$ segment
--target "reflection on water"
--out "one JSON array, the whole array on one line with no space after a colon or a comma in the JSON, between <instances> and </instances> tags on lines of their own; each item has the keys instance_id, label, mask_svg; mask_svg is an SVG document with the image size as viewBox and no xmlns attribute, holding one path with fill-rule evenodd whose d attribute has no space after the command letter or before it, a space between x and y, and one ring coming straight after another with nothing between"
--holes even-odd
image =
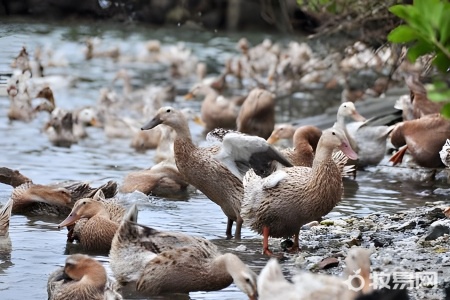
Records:
<instances>
[{"instance_id":1,"label":"reflection on water","mask_svg":"<svg viewBox=\"0 0 450 300\"><path fill-rule=\"evenodd\" d=\"M235 44L241 35L226 35L169 30L146 30L136 27L129 27L125 30L105 29L98 26L64 26L11 24L0 28L0 36L2 71L23 44L32 50L38 45L52 48L55 54L66 58L70 63L68 68L58 68L50 72L69 75L79 78L74 88L54 90L57 104L68 109L95 103L102 87L109 86L116 70L120 67L132 68L135 73L133 84L138 86L149 83L159 83L167 79L166 70L157 67L149 68L144 64L128 64L119 66L108 60L85 61L82 52L84 38L93 35L103 38L106 44L119 46L124 53L135 53L147 39L159 39L164 43L184 42L201 61L206 61L211 69L219 72L226 58L235 53ZM6 115L9 103L7 98L0 98L0 165L19 170L37 183L48 183L66 180L78 180L91 181L95 186L112 179L121 182L127 172L148 167L153 164L153 151L137 154L129 145L129 140L107 139L101 131L95 128L88 128L89 138L69 148L54 148L40 131L47 116L43 115L29 123L8 123ZM58 218L29 217L14 215L11 220L10 244L0 242L0 299L46 299L46 277L58 266L63 265L66 254L75 251L72 245L66 246L66 230L58 230L56 226L62 219ZM239 243L224 240L226 220L220 208L200 194L195 194L187 201L170 201L152 197L148 198L137 193L122 197L127 206L136 200L140 209L139 222L163 230L181 231L211 239L225 251L234 251L238 245L244 245L247 249L237 254L258 272L268 260L260 254L261 237L245 228L243 230L243 241ZM385 173L359 172L356 181L350 180L345 181L346 190L343 201L327 216L333 218L345 215L364 215L375 212L391 212L420 205L425 201L432 201L438 198L432 192L435 186L402 181ZM190 293L191 299L245 299L244 295L233 285L223 291ZM284 121L303 116L305 110L279 110L278 121ZM4 204L10 195L12 187L0 185L0 202ZM189 88L193 81L177 81L180 96ZM184 103L178 95L176 106L189 105L198 109L199 102ZM193 135L199 142L202 128L192 125ZM266 36L262 34L248 35L250 41L259 42ZM108 257L96 256L102 261L108 264ZM171 297L154 297L153 299L175 299ZM286 37L271 37L279 40L286 41ZM309 107L304 102L297 107ZM279 107L287 107L285 102Z\"/></svg>"}]
</instances>

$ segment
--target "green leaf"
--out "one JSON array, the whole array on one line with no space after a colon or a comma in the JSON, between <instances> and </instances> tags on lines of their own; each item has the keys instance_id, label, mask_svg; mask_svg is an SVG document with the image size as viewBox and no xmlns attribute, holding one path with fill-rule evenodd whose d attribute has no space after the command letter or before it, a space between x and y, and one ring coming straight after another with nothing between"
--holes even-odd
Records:
<instances>
[{"instance_id":1,"label":"green leaf","mask_svg":"<svg viewBox=\"0 0 450 300\"><path fill-rule=\"evenodd\" d=\"M446 3L449 5L446 5L444 10L443 11L439 26L440 30L440 42L444 45L446 45L449 41L450 43L450 16L449 18L450 12L450 3Z\"/></svg>"},{"instance_id":2,"label":"green leaf","mask_svg":"<svg viewBox=\"0 0 450 300\"><path fill-rule=\"evenodd\" d=\"M448 104L445 104L441 111L441 113L445 118L450 119L450 103L446 103Z\"/></svg>"},{"instance_id":3,"label":"green leaf","mask_svg":"<svg viewBox=\"0 0 450 300\"><path fill-rule=\"evenodd\" d=\"M428 98L433 101L436 102L445 102L450 101L450 89L448 89L445 91L437 92L439 91L431 92L427 93Z\"/></svg>"},{"instance_id":4,"label":"green leaf","mask_svg":"<svg viewBox=\"0 0 450 300\"><path fill-rule=\"evenodd\" d=\"M410 5L394 5L389 8L389 11L400 18L408 22L410 21L412 16L419 13L419 12L414 6Z\"/></svg>"},{"instance_id":5,"label":"green leaf","mask_svg":"<svg viewBox=\"0 0 450 300\"><path fill-rule=\"evenodd\" d=\"M447 73L450 67L450 58L446 56L443 52L439 51L433 61L433 63L441 72L446 73Z\"/></svg>"},{"instance_id":6,"label":"green leaf","mask_svg":"<svg viewBox=\"0 0 450 300\"><path fill-rule=\"evenodd\" d=\"M414 29L407 25L401 25L391 31L387 37L389 41L396 43L405 43L417 39L417 33Z\"/></svg>"},{"instance_id":7,"label":"green leaf","mask_svg":"<svg viewBox=\"0 0 450 300\"><path fill-rule=\"evenodd\" d=\"M407 55L408 59L412 62L415 62L417 58L423 55L434 51L434 45L426 41L419 39L419 41L414 45L408 49Z\"/></svg>"}]
</instances>

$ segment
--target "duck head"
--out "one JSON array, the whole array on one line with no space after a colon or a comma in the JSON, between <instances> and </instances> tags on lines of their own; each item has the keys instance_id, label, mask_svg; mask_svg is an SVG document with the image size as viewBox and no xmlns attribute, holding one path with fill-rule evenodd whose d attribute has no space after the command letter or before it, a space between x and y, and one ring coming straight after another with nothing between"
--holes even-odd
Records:
<instances>
[{"instance_id":1,"label":"duck head","mask_svg":"<svg viewBox=\"0 0 450 300\"><path fill-rule=\"evenodd\" d=\"M348 157L353 160L356 160L358 157L354 150L352 149L348 140L344 132L336 128L331 128L324 131L323 132L321 137L319 141L319 145L326 145L330 149L334 149L338 148L340 150Z\"/></svg>"},{"instance_id":2,"label":"duck head","mask_svg":"<svg viewBox=\"0 0 450 300\"><path fill-rule=\"evenodd\" d=\"M169 126L175 129L179 133L183 131L189 131L186 118L181 111L169 106L161 107L157 112L156 116L150 121L141 128L141 130L148 130L153 128L160 124L164 124Z\"/></svg>"},{"instance_id":3,"label":"duck head","mask_svg":"<svg viewBox=\"0 0 450 300\"><path fill-rule=\"evenodd\" d=\"M82 281L87 284L95 286L100 288L104 287L107 281L107 275L105 270L103 266L95 259L91 258L87 255L81 254L76 254L69 256L66 260L63 273L61 279L77 281Z\"/></svg>"},{"instance_id":4,"label":"duck head","mask_svg":"<svg viewBox=\"0 0 450 300\"><path fill-rule=\"evenodd\" d=\"M86 199L81 199L76 202L71 212L67 218L58 225L58 228L69 226L73 224L77 221L82 218L92 218L93 216L101 214L109 217L109 216L102 202L88 198L84 198Z\"/></svg>"},{"instance_id":5,"label":"duck head","mask_svg":"<svg viewBox=\"0 0 450 300\"><path fill-rule=\"evenodd\" d=\"M348 101L341 104L338 110L338 115L345 117L350 117L354 119L355 121L359 121L363 122L367 119L358 113L353 102Z\"/></svg>"},{"instance_id":6,"label":"duck head","mask_svg":"<svg viewBox=\"0 0 450 300\"><path fill-rule=\"evenodd\" d=\"M268 144L273 144L280 140L281 139L289 139L293 137L295 130L295 129L292 125L288 124L280 124L273 130L270 136L267 140Z\"/></svg>"},{"instance_id":7,"label":"duck head","mask_svg":"<svg viewBox=\"0 0 450 300\"><path fill-rule=\"evenodd\" d=\"M71 202L71 194L67 189L63 188L57 188L49 186L43 185L32 185L26 192L28 198L34 201L44 202L50 204L65 206L69 205Z\"/></svg>"}]
</instances>

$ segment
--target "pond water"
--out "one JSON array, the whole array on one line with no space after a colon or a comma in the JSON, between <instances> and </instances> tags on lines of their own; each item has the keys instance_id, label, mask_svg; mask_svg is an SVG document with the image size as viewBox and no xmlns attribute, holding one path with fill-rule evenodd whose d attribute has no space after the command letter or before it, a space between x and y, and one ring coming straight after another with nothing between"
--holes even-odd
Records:
<instances>
[{"instance_id":1,"label":"pond water","mask_svg":"<svg viewBox=\"0 0 450 300\"><path fill-rule=\"evenodd\" d=\"M78 79L74 87L54 90L57 105L67 109L94 104L99 96L99 89L110 85L116 71L123 67L133 70L133 85L140 86L151 83L158 84L168 80L167 71L159 66L136 63L119 64L107 59L85 60L83 55L84 39L91 36L101 37L104 47L119 46L122 53L133 55L143 49L145 41L158 38L165 45L183 42L199 60L207 62L211 72L219 73L226 58L237 53L234 45L244 33L198 32L180 29L151 29L130 25L73 24L69 25L14 23L0 24L0 72L5 71L22 46L26 46L31 54L38 44L45 49L53 49L55 57L68 60L69 66L49 69L47 74L61 74L73 76ZM94 186L114 179L120 183L128 172L153 166L154 150L138 154L129 145L129 139L107 139L100 128L88 128L89 137L70 148L53 147L41 130L48 116L43 114L29 123L17 122L9 123L6 115L9 104L7 97L0 97L0 166L17 169L37 183L44 184L67 180L90 181ZM64 263L66 254L71 252L71 247L66 245L66 231L56 229L61 218L12 215L10 227L10 245L0 249L0 299L43 299L47 297L46 285L48 274ZM138 222L164 230L180 231L211 239L225 251L233 251L242 243L248 250L237 253L258 273L268 260L260 254L261 237L247 229L243 228L243 240L239 243L224 240L226 219L219 207L200 193L192 194L187 201L174 201L136 194L120 195L128 205L137 201L140 212ZM432 194L434 189L447 186L442 182L420 183L403 180L395 175L372 171L358 173L356 180L346 180L345 185L346 190L343 200L326 218L356 215L364 215L376 212L393 212L411 207L419 206L426 201L441 200L439 195ZM221 291L206 293L190 293L190 299L246 299L245 295L233 285ZM182 96L193 83L195 78L176 81L177 95L175 106L190 106L198 110L200 102L184 102ZM257 43L268 37L284 43L291 39L299 41L300 37L272 36L261 33L245 33L250 42ZM278 121L289 121L305 116L280 110L277 116ZM0 203L5 204L12 190L10 186L0 185ZM200 127L192 124L193 136L199 143L202 139ZM95 256L100 260L108 266L108 256ZM152 299L173 299L170 297L156 297ZM132 294L125 298L134 298Z\"/></svg>"}]
</instances>

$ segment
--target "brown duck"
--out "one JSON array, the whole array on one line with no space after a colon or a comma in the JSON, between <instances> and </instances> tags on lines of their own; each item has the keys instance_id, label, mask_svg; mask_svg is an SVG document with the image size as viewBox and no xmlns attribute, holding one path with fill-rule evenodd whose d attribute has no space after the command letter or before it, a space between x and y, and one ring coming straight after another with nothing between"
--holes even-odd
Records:
<instances>
[{"instance_id":1,"label":"brown duck","mask_svg":"<svg viewBox=\"0 0 450 300\"><path fill-rule=\"evenodd\" d=\"M84 299L97 300L119 300L123 297L118 293L113 281L108 278L106 271L100 262L86 255L80 254L75 254L67 257L64 267L60 267L49 276L47 287L48 295L48 300L80 300Z\"/></svg>"},{"instance_id":2,"label":"brown duck","mask_svg":"<svg viewBox=\"0 0 450 300\"><path fill-rule=\"evenodd\" d=\"M296 166L279 170L263 179L250 170L244 177L244 195L241 213L243 218L250 228L263 235L263 253L267 255L273 255L268 246L268 237L287 237L294 236L294 244L291 251L299 251L299 232L302 225L320 218L330 212L341 199L343 190L341 171L344 165L338 167L332 158L333 151L338 148L351 159L357 158L356 153L352 150L344 133L338 129L329 129L323 132L318 144L312 167L302 167Z\"/></svg>"}]
</instances>

